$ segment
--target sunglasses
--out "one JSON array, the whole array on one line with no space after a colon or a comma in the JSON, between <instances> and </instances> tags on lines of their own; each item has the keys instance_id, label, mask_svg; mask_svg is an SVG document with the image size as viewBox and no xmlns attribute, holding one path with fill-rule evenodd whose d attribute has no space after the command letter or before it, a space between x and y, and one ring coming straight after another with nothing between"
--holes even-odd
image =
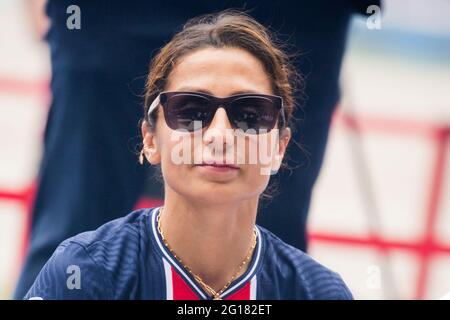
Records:
<instances>
[{"instance_id":1,"label":"sunglasses","mask_svg":"<svg viewBox=\"0 0 450 320\"><path fill-rule=\"evenodd\" d=\"M239 129L251 134L258 134L261 129L267 132L274 128L280 115L280 126L284 128L285 122L282 99L280 96L260 94L238 94L223 98L216 97L208 94L196 92L161 92L149 107L148 113L149 117L159 104L162 105L167 126L174 130L184 129L190 132L207 127L211 124L215 114L219 107L223 107L231 124L234 129Z\"/></svg>"}]
</instances>

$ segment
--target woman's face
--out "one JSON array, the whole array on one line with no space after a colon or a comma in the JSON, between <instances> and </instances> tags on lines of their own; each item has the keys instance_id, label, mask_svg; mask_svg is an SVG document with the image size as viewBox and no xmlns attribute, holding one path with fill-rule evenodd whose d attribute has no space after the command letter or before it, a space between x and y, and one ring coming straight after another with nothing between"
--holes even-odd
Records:
<instances>
[{"instance_id":1,"label":"woman's face","mask_svg":"<svg viewBox=\"0 0 450 320\"><path fill-rule=\"evenodd\" d=\"M243 136L234 131L224 109L218 108L210 125L197 134L197 142L194 144L194 133L174 131L167 126L161 106L159 105L155 132L148 131L146 125L142 125L146 156L151 164L160 164L166 186L182 196L198 201L219 204L255 199L264 191L270 178L269 171L278 169L290 137L289 128L278 136L278 129L265 134ZM273 94L270 81L260 61L245 50L236 48L204 48L193 52L181 58L170 74L165 91L186 91L203 92L219 97L224 97L240 93L250 93ZM215 167L201 164L210 161L231 164L234 168ZM261 162L260 150L268 150ZM180 164L180 157L191 159ZM180 148L182 142L189 147ZM267 143L263 149L261 143Z\"/></svg>"}]
</instances>

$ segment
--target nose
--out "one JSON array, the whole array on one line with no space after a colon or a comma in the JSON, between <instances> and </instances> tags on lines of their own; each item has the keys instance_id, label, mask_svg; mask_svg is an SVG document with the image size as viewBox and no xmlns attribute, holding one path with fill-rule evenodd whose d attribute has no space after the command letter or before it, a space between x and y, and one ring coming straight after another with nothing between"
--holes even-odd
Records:
<instances>
[{"instance_id":1,"label":"nose","mask_svg":"<svg viewBox=\"0 0 450 320\"><path fill-rule=\"evenodd\" d=\"M228 139L233 139L232 127L224 107L219 107L216 112L211 123L204 132L204 140L207 144L218 141L222 142L225 147L226 142L234 141Z\"/></svg>"},{"instance_id":2,"label":"nose","mask_svg":"<svg viewBox=\"0 0 450 320\"><path fill-rule=\"evenodd\" d=\"M208 127L208 129L211 128L215 128L220 130L225 129L231 129L232 127L225 109L223 107L219 107L216 111L216 112L211 123Z\"/></svg>"}]
</instances>

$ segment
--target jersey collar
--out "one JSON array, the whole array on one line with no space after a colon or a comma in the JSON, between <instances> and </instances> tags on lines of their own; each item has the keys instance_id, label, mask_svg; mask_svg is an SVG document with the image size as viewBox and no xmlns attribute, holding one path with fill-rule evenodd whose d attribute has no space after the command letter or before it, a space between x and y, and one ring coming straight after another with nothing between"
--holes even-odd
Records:
<instances>
[{"instance_id":1,"label":"jersey collar","mask_svg":"<svg viewBox=\"0 0 450 320\"><path fill-rule=\"evenodd\" d=\"M179 262L172 254L165 245L157 229L157 216L161 208L162 207L156 207L151 210L150 215L151 232L157 248L160 253L176 270L183 279L201 299L212 299L205 291L195 280L192 276ZM233 281L229 287L221 294L221 298L225 299L241 289L257 272L261 264L263 248L263 243L262 234L257 226L254 227L257 233L257 242L251 262L245 273Z\"/></svg>"}]
</instances>

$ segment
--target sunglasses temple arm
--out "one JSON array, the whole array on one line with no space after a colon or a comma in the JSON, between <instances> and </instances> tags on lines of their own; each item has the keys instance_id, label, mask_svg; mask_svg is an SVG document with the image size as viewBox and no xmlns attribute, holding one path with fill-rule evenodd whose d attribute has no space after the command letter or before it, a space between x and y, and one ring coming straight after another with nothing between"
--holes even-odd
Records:
<instances>
[{"instance_id":1,"label":"sunglasses temple arm","mask_svg":"<svg viewBox=\"0 0 450 320\"><path fill-rule=\"evenodd\" d=\"M150 116L150 115L153 111L158 106L160 102L160 96L158 95L154 101L153 101L148 110L148 116Z\"/></svg>"},{"instance_id":2,"label":"sunglasses temple arm","mask_svg":"<svg viewBox=\"0 0 450 320\"><path fill-rule=\"evenodd\" d=\"M282 122L282 127L283 127L287 126L285 116L284 110L284 106L283 104L280 110L281 114L281 119L283 123Z\"/></svg>"}]
</instances>

